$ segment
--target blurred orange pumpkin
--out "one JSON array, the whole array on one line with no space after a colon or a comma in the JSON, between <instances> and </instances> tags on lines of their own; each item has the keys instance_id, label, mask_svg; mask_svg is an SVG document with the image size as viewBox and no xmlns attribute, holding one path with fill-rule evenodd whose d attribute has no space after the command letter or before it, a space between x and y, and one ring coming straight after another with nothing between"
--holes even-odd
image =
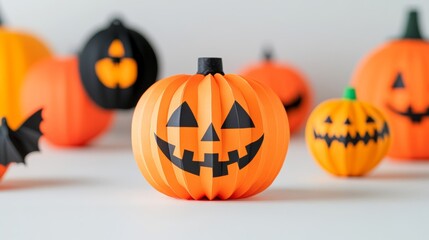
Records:
<instances>
[{"instance_id":1,"label":"blurred orange pumpkin","mask_svg":"<svg viewBox=\"0 0 429 240\"><path fill-rule=\"evenodd\" d=\"M38 109L43 108L43 117L44 121L41 124L41 129L46 139L53 144L63 146L80 146L86 144L107 129L112 120L113 114L111 111L103 110L92 102L86 94L81 83L79 75L77 58L73 57L66 58L52 58L44 60L38 63L30 70L23 87L22 97L22 104L23 110L27 113L31 113Z\"/></svg>"},{"instance_id":2,"label":"blurred orange pumpkin","mask_svg":"<svg viewBox=\"0 0 429 240\"><path fill-rule=\"evenodd\" d=\"M7 118L11 128L17 128L23 121L23 115L20 106L21 88L26 74L31 65L43 58L49 57L51 54L47 46L37 38L29 34L22 32L8 29L2 24L0 18L0 117L5 116Z\"/></svg>"},{"instance_id":3,"label":"blurred orange pumpkin","mask_svg":"<svg viewBox=\"0 0 429 240\"><path fill-rule=\"evenodd\" d=\"M6 166L0 165L0 181L6 172L8 167L9 166Z\"/></svg>"},{"instance_id":4,"label":"blurred orange pumpkin","mask_svg":"<svg viewBox=\"0 0 429 240\"><path fill-rule=\"evenodd\" d=\"M264 60L261 62L248 67L240 73L246 78L253 79L266 84L278 95L282 102L288 115L289 125L291 133L298 131L305 121L311 109L313 98L310 86L306 80L299 71L288 65L276 61L272 59L272 55L270 51L266 51Z\"/></svg>"},{"instance_id":5,"label":"blurred orange pumpkin","mask_svg":"<svg viewBox=\"0 0 429 240\"><path fill-rule=\"evenodd\" d=\"M356 88L358 96L361 100L370 102L382 109L388 118L391 128L393 139L392 146L389 151L388 156L398 159L429 159L428 137L429 133L429 102L427 93L429 89L429 42L422 37L418 25L418 15L416 11L410 11L407 25L405 33L401 38L390 41L377 49L368 56L361 64L354 75L353 84Z\"/></svg>"}]
</instances>

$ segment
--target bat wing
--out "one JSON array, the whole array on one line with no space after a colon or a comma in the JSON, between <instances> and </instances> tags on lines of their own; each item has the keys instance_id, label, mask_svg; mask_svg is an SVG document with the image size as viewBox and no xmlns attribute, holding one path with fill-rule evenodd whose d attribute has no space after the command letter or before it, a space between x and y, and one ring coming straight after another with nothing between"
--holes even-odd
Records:
<instances>
[{"instance_id":1,"label":"bat wing","mask_svg":"<svg viewBox=\"0 0 429 240\"><path fill-rule=\"evenodd\" d=\"M34 113L15 131L17 132L27 130L35 131L34 132L39 138L42 134L40 130L40 124L42 120L42 108Z\"/></svg>"},{"instance_id":2,"label":"bat wing","mask_svg":"<svg viewBox=\"0 0 429 240\"><path fill-rule=\"evenodd\" d=\"M0 139L0 165L7 166L9 163L14 162L22 163L24 160L17 150L15 148L9 138L4 138L2 133L2 137ZM3 129L3 124L2 127Z\"/></svg>"},{"instance_id":3,"label":"bat wing","mask_svg":"<svg viewBox=\"0 0 429 240\"><path fill-rule=\"evenodd\" d=\"M41 114L42 110L39 110L31 116L15 131L11 130L7 124L6 120L3 118L3 123L1 127L2 132L1 136L0 145L1 154L0 152L0 164L5 165L11 162L25 163L25 157L30 153L35 151L39 151L38 142L42 134L40 130L40 124L42 120Z\"/></svg>"}]
</instances>

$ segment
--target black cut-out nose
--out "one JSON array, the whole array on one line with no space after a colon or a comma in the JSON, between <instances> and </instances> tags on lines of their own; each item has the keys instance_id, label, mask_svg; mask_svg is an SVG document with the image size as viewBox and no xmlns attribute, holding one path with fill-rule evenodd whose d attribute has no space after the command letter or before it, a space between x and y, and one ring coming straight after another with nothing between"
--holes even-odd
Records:
<instances>
[{"instance_id":1,"label":"black cut-out nose","mask_svg":"<svg viewBox=\"0 0 429 240\"><path fill-rule=\"evenodd\" d=\"M220 141L220 140L217 133L216 132L214 128L213 124L210 124L203 137L201 140L202 141Z\"/></svg>"}]
</instances>

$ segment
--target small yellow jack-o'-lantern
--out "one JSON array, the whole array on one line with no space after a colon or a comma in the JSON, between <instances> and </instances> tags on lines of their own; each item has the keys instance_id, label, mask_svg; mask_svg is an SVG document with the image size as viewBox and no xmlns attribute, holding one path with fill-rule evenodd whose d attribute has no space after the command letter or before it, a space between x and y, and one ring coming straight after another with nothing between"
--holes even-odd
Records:
<instances>
[{"instance_id":1,"label":"small yellow jack-o'-lantern","mask_svg":"<svg viewBox=\"0 0 429 240\"><path fill-rule=\"evenodd\" d=\"M307 123L306 130L306 138L308 146L312 154L321 167L330 173L339 176L360 176L365 174L372 170L383 158L387 152L391 142L388 125L384 116L379 110L370 104L356 100L355 91L352 87L345 90L344 99L330 100L320 104L311 114Z\"/></svg>"}]
</instances>

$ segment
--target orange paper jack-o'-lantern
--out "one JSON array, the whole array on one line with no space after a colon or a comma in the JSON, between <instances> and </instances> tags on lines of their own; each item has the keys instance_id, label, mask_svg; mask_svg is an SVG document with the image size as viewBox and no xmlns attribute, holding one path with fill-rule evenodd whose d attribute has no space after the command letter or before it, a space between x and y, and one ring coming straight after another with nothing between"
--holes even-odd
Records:
<instances>
[{"instance_id":1,"label":"orange paper jack-o'-lantern","mask_svg":"<svg viewBox=\"0 0 429 240\"><path fill-rule=\"evenodd\" d=\"M268 50L265 54L265 59L260 63L249 67L242 71L241 75L247 78L253 79L266 84L273 89L276 94L280 97L288 116L290 131L293 133L300 129L300 128L305 121L312 105L312 95L310 87L308 83L301 73L292 67L276 61L272 59L272 54Z\"/></svg>"},{"instance_id":2,"label":"orange paper jack-o'-lantern","mask_svg":"<svg viewBox=\"0 0 429 240\"><path fill-rule=\"evenodd\" d=\"M41 129L45 137L50 143L61 146L80 146L88 143L107 129L111 122L113 116L113 112L102 109L92 102L84 90L79 77L77 58L73 57L67 58L54 58L46 59L41 61L31 68L24 84L22 96L22 104L24 112L32 112L36 109L43 108L43 121L41 125Z\"/></svg>"},{"instance_id":3,"label":"orange paper jack-o'-lantern","mask_svg":"<svg viewBox=\"0 0 429 240\"><path fill-rule=\"evenodd\" d=\"M21 92L22 85L26 74L29 68L36 62L51 55L49 50L45 44L35 37L26 33L9 29L2 24L0 18L0 117L7 117L9 123L12 128L16 128L25 120L20 106Z\"/></svg>"},{"instance_id":4,"label":"orange paper jack-o'-lantern","mask_svg":"<svg viewBox=\"0 0 429 240\"><path fill-rule=\"evenodd\" d=\"M354 76L353 84L356 88L358 96L361 100L370 102L381 108L388 117L393 137L393 141L392 146L388 154L391 157L401 159L429 159L429 149L428 145L429 137L429 99L427 95L429 88L429 42L422 38L418 26L417 11L410 11L406 32L402 38L391 41L379 48L365 59L357 70Z\"/></svg>"},{"instance_id":5,"label":"orange paper jack-o'-lantern","mask_svg":"<svg viewBox=\"0 0 429 240\"><path fill-rule=\"evenodd\" d=\"M271 89L253 80L247 80L237 75L223 73L221 58L200 58L197 75L177 75L161 80L148 89L139 101L134 113L132 127L132 142L134 154L140 169L148 182L159 191L169 196L187 199L218 198L222 199L247 197L261 192L271 184L277 175L284 161L289 141L289 132L286 115L283 106Z\"/></svg>"}]
</instances>

